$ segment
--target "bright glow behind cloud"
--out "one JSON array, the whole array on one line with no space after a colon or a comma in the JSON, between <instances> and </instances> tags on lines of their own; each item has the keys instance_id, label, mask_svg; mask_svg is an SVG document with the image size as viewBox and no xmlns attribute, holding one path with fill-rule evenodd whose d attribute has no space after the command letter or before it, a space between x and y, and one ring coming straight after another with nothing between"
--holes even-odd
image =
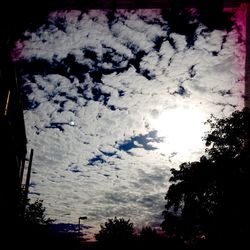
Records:
<instances>
[{"instance_id":1,"label":"bright glow behind cloud","mask_svg":"<svg viewBox=\"0 0 250 250\"><path fill-rule=\"evenodd\" d=\"M33 32L26 30L23 40L18 41L14 53L22 75L23 91L27 98L25 116L29 147L34 149L32 184L30 188L32 198L40 198L44 200L49 216L65 223L76 223L79 216L88 216L87 224L93 227L92 232L99 230L99 224L114 216L129 218L138 226L153 222L160 223L171 168L184 161L190 160L190 150L194 160L199 158L203 152L199 139L203 132L202 124L212 113L218 117L226 115L243 106L244 82L244 64L241 59L245 49L241 23L236 20L233 31L208 30L204 25L200 24L195 31L193 45L188 44L185 36L171 32L168 23L161 18L160 10L117 11L112 19L108 16L108 12L95 10L88 13L77 11L54 12L49 15L48 22ZM236 10L236 16L244 16L244 10Z\"/></svg>"},{"instance_id":2,"label":"bright glow behind cloud","mask_svg":"<svg viewBox=\"0 0 250 250\"><path fill-rule=\"evenodd\" d=\"M204 143L202 139L205 135L209 128L205 126L204 121L206 121L207 115L199 109L193 107L185 106L183 107L181 106L176 108L164 111L152 120L152 127L156 129L160 137L164 137L163 142L159 144L159 149L164 153L168 155L173 152L178 153L178 160L192 159L193 152L201 151L204 147Z\"/></svg>"}]
</instances>

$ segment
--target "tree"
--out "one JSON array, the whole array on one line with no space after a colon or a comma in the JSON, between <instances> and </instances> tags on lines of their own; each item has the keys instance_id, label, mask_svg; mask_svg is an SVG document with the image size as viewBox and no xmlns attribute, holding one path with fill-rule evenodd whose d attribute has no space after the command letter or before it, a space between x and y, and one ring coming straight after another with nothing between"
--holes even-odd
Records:
<instances>
[{"instance_id":1,"label":"tree","mask_svg":"<svg viewBox=\"0 0 250 250\"><path fill-rule=\"evenodd\" d=\"M206 156L202 156L198 162L186 162L180 165L179 170L171 169L172 176L170 179L171 184L165 198L167 202L163 213L164 219L162 227L168 234L183 240L191 242L196 242L202 239L206 239L210 242L214 242L223 244L226 242L237 243L246 241L249 230L249 211L250 208L248 200L250 187L250 176L249 172L250 160L250 150L249 146L250 130L250 114L248 109L246 107L241 111L235 111L230 117L222 119L213 119L207 120L211 127L211 131L206 138Z\"/></svg>"},{"instance_id":2,"label":"tree","mask_svg":"<svg viewBox=\"0 0 250 250\"><path fill-rule=\"evenodd\" d=\"M30 201L30 199L25 199L24 193L22 191L20 198L19 203L19 219L14 232L18 232L14 237L18 242L20 248L29 250L35 247L37 249L53 249L52 244L55 244L55 238L53 234L50 229L50 225L54 221L45 215L46 209L43 204L43 200L38 199L33 202Z\"/></svg>"},{"instance_id":3,"label":"tree","mask_svg":"<svg viewBox=\"0 0 250 250\"><path fill-rule=\"evenodd\" d=\"M158 244L158 247L161 243L161 239L162 240L160 236L154 228L147 226L142 228L140 234L138 238L140 244L146 248L150 246L151 247L156 247Z\"/></svg>"},{"instance_id":4,"label":"tree","mask_svg":"<svg viewBox=\"0 0 250 250\"><path fill-rule=\"evenodd\" d=\"M37 199L33 202L32 202L25 196L25 192L23 188L21 190L19 201L19 221L22 225L23 224L46 226L50 224L54 221L50 218L47 218L45 213L46 209L43 204L43 200L39 199Z\"/></svg>"},{"instance_id":5,"label":"tree","mask_svg":"<svg viewBox=\"0 0 250 250\"><path fill-rule=\"evenodd\" d=\"M114 219L110 219L103 225L101 225L101 229L98 234L95 235L97 241L102 244L116 245L117 244L122 245L130 243L134 238L134 228L133 223L130 222L130 220L126 220L122 218L119 218L115 217Z\"/></svg>"},{"instance_id":6,"label":"tree","mask_svg":"<svg viewBox=\"0 0 250 250\"><path fill-rule=\"evenodd\" d=\"M144 241L155 241L158 237L158 235L155 229L150 228L152 227L147 226L145 227L143 227L140 233L140 238Z\"/></svg>"},{"instance_id":7,"label":"tree","mask_svg":"<svg viewBox=\"0 0 250 250\"><path fill-rule=\"evenodd\" d=\"M24 214L24 222L28 224L39 225L48 225L54 221L48 217L47 219L45 213L46 209L43 205L43 200L40 200L38 199L33 203L28 202L28 203L26 206Z\"/></svg>"}]
</instances>

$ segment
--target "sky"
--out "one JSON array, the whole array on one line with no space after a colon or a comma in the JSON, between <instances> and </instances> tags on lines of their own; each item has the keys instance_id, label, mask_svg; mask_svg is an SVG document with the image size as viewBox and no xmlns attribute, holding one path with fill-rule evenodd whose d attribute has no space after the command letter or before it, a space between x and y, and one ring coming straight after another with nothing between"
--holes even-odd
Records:
<instances>
[{"instance_id":1,"label":"sky","mask_svg":"<svg viewBox=\"0 0 250 250\"><path fill-rule=\"evenodd\" d=\"M242 7L225 11L232 13L233 30L209 29L199 21L199 13L193 9L188 11L190 16L186 25L194 27L191 35L187 36L175 32L169 21L163 17L160 9L117 10L113 15L107 10L90 10L86 13L76 10L56 11L49 14L46 22L38 27L27 29L16 43L12 56L18 68L24 101L24 112L29 151L34 148L34 154L29 197L33 200L38 198L44 201L47 215L58 223L77 224L79 216L87 216L85 234L89 237L100 230L100 224L115 216L130 219L138 228L148 225L157 227L161 223L165 202L164 198L169 185L170 169L177 168L181 162L198 160L204 152L204 137L209 128L204 123L212 114L218 117L226 116L235 110L243 108L245 53L245 9Z\"/></svg>"}]
</instances>

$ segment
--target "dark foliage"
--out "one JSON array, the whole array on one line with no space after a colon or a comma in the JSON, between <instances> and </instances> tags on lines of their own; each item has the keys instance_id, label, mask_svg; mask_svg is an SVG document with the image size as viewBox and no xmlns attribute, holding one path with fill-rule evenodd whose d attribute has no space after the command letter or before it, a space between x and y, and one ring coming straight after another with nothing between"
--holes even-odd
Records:
<instances>
[{"instance_id":1,"label":"dark foliage","mask_svg":"<svg viewBox=\"0 0 250 250\"><path fill-rule=\"evenodd\" d=\"M119 218L115 217L114 219L110 219L103 225L101 225L101 229L98 234L95 235L96 239L101 245L106 246L114 247L119 246L123 246L131 244L134 239L134 227L133 223L130 222L130 220L126 220L122 218Z\"/></svg>"},{"instance_id":2,"label":"dark foliage","mask_svg":"<svg viewBox=\"0 0 250 250\"><path fill-rule=\"evenodd\" d=\"M33 202L25 198L24 192L22 192L20 197L19 206L19 216L18 220L14 225L13 232L10 231L6 232L5 245L8 249L12 249L12 244L14 250L16 246L16 242L18 242L18 248L23 249L30 250L35 248L36 250L51 249L55 250L58 249L62 250L65 249L79 249L79 240L76 233L55 231L52 227L52 223L55 221L46 216L46 209L43 204L43 200L38 199Z\"/></svg>"},{"instance_id":3,"label":"dark foliage","mask_svg":"<svg viewBox=\"0 0 250 250\"><path fill-rule=\"evenodd\" d=\"M146 248L151 247L149 248L156 247L158 245L160 245L162 239L155 229L152 228L147 226L142 228L140 234L138 238L138 245L143 247Z\"/></svg>"},{"instance_id":4,"label":"dark foliage","mask_svg":"<svg viewBox=\"0 0 250 250\"><path fill-rule=\"evenodd\" d=\"M250 111L246 108L241 111L235 111L230 117L223 119L211 119L207 122L211 125L211 130L206 139L206 156L202 156L198 162L188 162L181 164L179 170L171 169L172 175L170 179L171 184L165 198L167 200L166 209L163 213L164 217L162 228L172 237L178 238L191 244L197 244L197 242L206 242L210 244L223 245L235 245L239 246L248 243L247 238L250 232L249 228L250 216L249 217L250 206L248 200L250 193L250 177L249 173L250 159L250 150L249 146L250 130Z\"/></svg>"},{"instance_id":5,"label":"dark foliage","mask_svg":"<svg viewBox=\"0 0 250 250\"><path fill-rule=\"evenodd\" d=\"M41 225L48 225L54 221L48 217L47 219L45 213L46 209L43 204L43 201L38 199L33 203L31 203L29 202L26 206L26 207L24 215L24 221L26 224Z\"/></svg>"}]
</instances>

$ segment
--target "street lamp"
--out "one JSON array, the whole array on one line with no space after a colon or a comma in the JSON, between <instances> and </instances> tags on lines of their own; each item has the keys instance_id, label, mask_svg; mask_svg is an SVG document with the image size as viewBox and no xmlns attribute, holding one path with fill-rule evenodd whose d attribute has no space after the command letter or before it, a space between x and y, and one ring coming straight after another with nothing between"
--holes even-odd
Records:
<instances>
[{"instance_id":1,"label":"street lamp","mask_svg":"<svg viewBox=\"0 0 250 250\"><path fill-rule=\"evenodd\" d=\"M81 217L79 217L78 226L78 233L80 239L80 231L81 229L80 220L85 220L88 218L85 216Z\"/></svg>"}]
</instances>

